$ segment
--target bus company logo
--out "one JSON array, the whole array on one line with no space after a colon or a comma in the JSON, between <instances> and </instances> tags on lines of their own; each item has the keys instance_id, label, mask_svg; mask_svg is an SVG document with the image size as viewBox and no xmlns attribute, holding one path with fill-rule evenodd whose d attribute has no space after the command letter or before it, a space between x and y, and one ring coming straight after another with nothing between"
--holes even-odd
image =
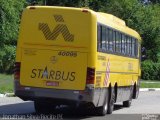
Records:
<instances>
[{"instance_id":1,"label":"bus company logo","mask_svg":"<svg viewBox=\"0 0 160 120\"><path fill-rule=\"evenodd\" d=\"M57 80L70 81L72 82L76 80L76 72L72 71L74 72L70 71L63 71L55 70L51 68L48 68L47 66L44 68L36 68L32 69L31 74L30 78L31 77L33 79L38 79L53 80Z\"/></svg>"},{"instance_id":2,"label":"bus company logo","mask_svg":"<svg viewBox=\"0 0 160 120\"><path fill-rule=\"evenodd\" d=\"M51 56L50 59L51 63L56 63L57 61L57 57L55 56Z\"/></svg>"},{"instance_id":3,"label":"bus company logo","mask_svg":"<svg viewBox=\"0 0 160 120\"><path fill-rule=\"evenodd\" d=\"M65 41L69 42L73 42L74 40L74 35L70 33L70 32L67 26L64 21L63 17L60 15L54 15L54 19L57 24L53 30L50 29L48 24L46 23L39 23L39 30L42 31L46 40L56 40L59 35L62 34L63 37Z\"/></svg>"}]
</instances>

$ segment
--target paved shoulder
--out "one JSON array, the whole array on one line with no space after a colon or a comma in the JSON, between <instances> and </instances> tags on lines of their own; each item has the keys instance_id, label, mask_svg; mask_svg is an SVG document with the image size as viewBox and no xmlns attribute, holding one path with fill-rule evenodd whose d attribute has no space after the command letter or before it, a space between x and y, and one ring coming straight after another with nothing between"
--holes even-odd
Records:
<instances>
[{"instance_id":1,"label":"paved shoulder","mask_svg":"<svg viewBox=\"0 0 160 120\"><path fill-rule=\"evenodd\" d=\"M160 88L140 88L140 91L160 91Z\"/></svg>"}]
</instances>

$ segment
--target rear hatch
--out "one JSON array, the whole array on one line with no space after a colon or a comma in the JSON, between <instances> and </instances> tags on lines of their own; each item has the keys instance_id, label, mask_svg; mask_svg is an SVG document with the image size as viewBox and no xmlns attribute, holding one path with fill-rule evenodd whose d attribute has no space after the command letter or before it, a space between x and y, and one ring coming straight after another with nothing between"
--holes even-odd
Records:
<instances>
[{"instance_id":1,"label":"rear hatch","mask_svg":"<svg viewBox=\"0 0 160 120\"><path fill-rule=\"evenodd\" d=\"M87 57L87 53L76 52L74 51L69 52L63 51L57 50L59 51L51 50L50 50L30 49L23 49L20 76L20 81L22 85L29 86L40 87L49 88L68 89L76 89L80 90L84 89L85 84L86 80ZM62 56L66 54L66 55L71 54L73 54L73 56Z\"/></svg>"},{"instance_id":2,"label":"rear hatch","mask_svg":"<svg viewBox=\"0 0 160 120\"><path fill-rule=\"evenodd\" d=\"M43 88L69 89L74 90L84 90L86 82L87 62L87 57L90 34L88 31L90 31L90 21L91 17L90 13L84 13L79 9L71 8L49 7L28 7L23 13L22 18L19 38L18 43L18 48L21 52L21 58L20 81L21 85L26 86L38 87Z\"/></svg>"}]
</instances>

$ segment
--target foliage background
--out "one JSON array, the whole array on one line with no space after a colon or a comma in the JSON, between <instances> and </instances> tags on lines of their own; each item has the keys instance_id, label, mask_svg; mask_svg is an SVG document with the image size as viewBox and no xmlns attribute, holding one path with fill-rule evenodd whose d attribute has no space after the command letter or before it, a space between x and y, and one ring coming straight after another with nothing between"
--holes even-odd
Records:
<instances>
[{"instance_id":1,"label":"foliage background","mask_svg":"<svg viewBox=\"0 0 160 120\"><path fill-rule=\"evenodd\" d=\"M26 1L24 0L0 0L0 72L2 73L6 72L7 73L11 73L13 72L13 68L15 59L15 52L17 40L19 26L21 13L26 4Z\"/></svg>"},{"instance_id":2,"label":"foliage background","mask_svg":"<svg viewBox=\"0 0 160 120\"><path fill-rule=\"evenodd\" d=\"M143 0L26 0L1 0L0 3L0 72L4 73L12 73L14 64L15 56L16 42L17 42L19 26L21 14L24 8L28 5L36 4L37 5L45 5L43 4L57 6L82 7L87 7L96 11L106 12L114 15L126 21L126 24L130 27L136 30L141 36L143 41L142 42L142 46L144 46L147 50L146 57L147 55L147 60L143 62L142 63L142 78L145 79L155 79L160 80L160 64L160 16L160 0L149 0L151 1Z\"/></svg>"}]
</instances>

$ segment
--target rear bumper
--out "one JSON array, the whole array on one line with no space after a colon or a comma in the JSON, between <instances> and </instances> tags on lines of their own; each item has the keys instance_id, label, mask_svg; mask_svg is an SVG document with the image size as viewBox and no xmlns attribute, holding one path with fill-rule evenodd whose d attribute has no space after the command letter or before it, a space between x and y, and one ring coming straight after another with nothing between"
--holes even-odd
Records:
<instances>
[{"instance_id":1,"label":"rear bumper","mask_svg":"<svg viewBox=\"0 0 160 120\"><path fill-rule=\"evenodd\" d=\"M97 94L94 89L85 89L84 91L68 90L51 89L41 88L30 87L20 86L19 82L15 82L15 95L19 97L24 100L34 100L32 101L39 100L46 100L61 104L61 103L65 104L72 103L79 103L83 102L94 103L92 104L96 105L98 101L97 96L98 98Z\"/></svg>"}]
</instances>

